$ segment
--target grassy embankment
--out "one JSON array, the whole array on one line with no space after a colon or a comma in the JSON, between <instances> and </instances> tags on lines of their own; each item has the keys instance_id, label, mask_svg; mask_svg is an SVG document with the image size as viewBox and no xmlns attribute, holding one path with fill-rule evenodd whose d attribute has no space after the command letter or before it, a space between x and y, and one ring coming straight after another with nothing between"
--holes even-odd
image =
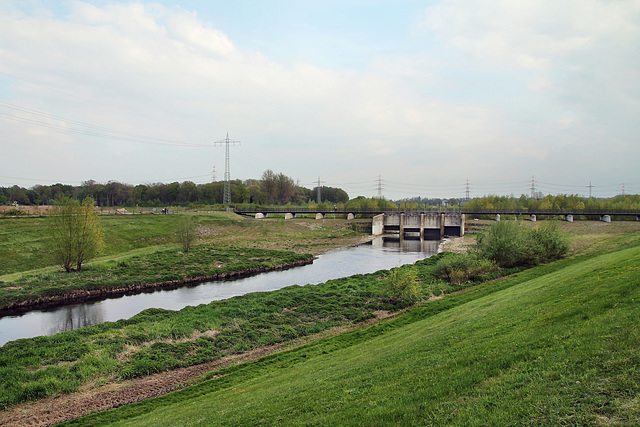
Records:
<instances>
[{"instance_id":1,"label":"grassy embankment","mask_svg":"<svg viewBox=\"0 0 640 427\"><path fill-rule=\"evenodd\" d=\"M637 231L626 235L607 235L612 229L597 233L581 232L579 226L575 244L583 248L580 254L551 264L541 266L440 299L422 303L388 322L328 338L246 364L236 365L210 374L213 379L165 396L76 420L72 425L276 425L638 425L640 418L640 236ZM585 242L593 243L594 249L586 247Z\"/></svg>"},{"instance_id":2,"label":"grassy embankment","mask_svg":"<svg viewBox=\"0 0 640 427\"><path fill-rule=\"evenodd\" d=\"M173 284L205 278L209 279L250 270L258 271L312 259L310 254L355 241L362 235L353 231L344 220L328 220L322 222L276 219L252 221L228 213L194 214L199 224L199 242L189 254L183 254L175 241L179 215L100 216L105 236L105 249L102 257L84 266L83 271L69 274L62 272L58 266L48 266L46 244L47 227L46 218L7 218L0 220L0 295L0 308L23 303L27 301L38 302L67 298L76 291L90 291L94 297L101 290L117 289L121 291L159 284ZM87 292L75 292L75 298L88 297ZM256 249L277 249L282 251L268 252Z\"/></svg>"},{"instance_id":3,"label":"grassy embankment","mask_svg":"<svg viewBox=\"0 0 640 427\"><path fill-rule=\"evenodd\" d=\"M51 336L12 341L0 348L0 407L61 393L73 392L90 383L98 385L119 381L220 359L226 356L309 336L330 329L374 318L382 311L397 311L407 307L406 303L392 303L387 300L382 279L389 273L383 270L377 273L334 280L319 285L291 286L275 292L250 294L174 311L158 309L148 309L130 319L111 322ZM463 288L435 280L431 273L435 259L429 259L416 264L422 286L422 295L440 294Z\"/></svg>"}]
</instances>

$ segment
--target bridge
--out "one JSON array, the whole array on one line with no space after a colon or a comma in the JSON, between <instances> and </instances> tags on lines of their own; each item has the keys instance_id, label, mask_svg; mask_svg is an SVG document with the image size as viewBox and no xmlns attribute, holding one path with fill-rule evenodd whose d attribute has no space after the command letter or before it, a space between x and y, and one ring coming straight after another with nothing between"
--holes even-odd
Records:
<instances>
[{"instance_id":1,"label":"bridge","mask_svg":"<svg viewBox=\"0 0 640 427\"><path fill-rule=\"evenodd\" d=\"M444 210L425 209L417 210L398 209L393 211L383 210L357 209L332 208L326 209L313 209L297 207L289 207L269 208L255 207L247 208L237 207L230 210L242 215L254 215L258 218L265 218L272 214L280 214L288 218L294 218L298 215L314 215L318 219L322 219L331 214L336 215L346 215L349 220L358 217L371 217L381 214L394 215L403 214L407 215L420 214L462 214L472 218L478 216L489 216L497 220L509 218L527 219L535 221L539 217L561 217L570 222L576 217L586 216L592 219L599 219L605 221L610 221L614 218L634 218L640 222L640 210L591 210L583 209L561 210L491 210L466 210L463 205L462 209L454 210L450 209Z\"/></svg>"},{"instance_id":2,"label":"bridge","mask_svg":"<svg viewBox=\"0 0 640 427\"><path fill-rule=\"evenodd\" d=\"M565 210L467 210L463 208L457 211L449 210L445 211L435 210L411 211L403 210L391 211L347 209L340 208L324 209L293 208L289 207L275 208L267 208L254 207L250 208L234 208L234 212L244 215L254 215L256 219L264 218L275 214L284 215L284 219L292 219L299 215L315 215L315 219L323 219L328 215L346 215L346 220L352 220L356 218L371 217L372 221L371 231L373 235L397 235L401 238L439 239L449 236L464 236L466 217L489 216L498 221L502 219L526 219L536 222L538 217L550 216L560 217L569 222L573 222L575 217L587 217L591 219L598 219L605 222L611 222L613 218L623 219L632 218L640 222L640 210L587 210L581 209Z\"/></svg>"}]
</instances>

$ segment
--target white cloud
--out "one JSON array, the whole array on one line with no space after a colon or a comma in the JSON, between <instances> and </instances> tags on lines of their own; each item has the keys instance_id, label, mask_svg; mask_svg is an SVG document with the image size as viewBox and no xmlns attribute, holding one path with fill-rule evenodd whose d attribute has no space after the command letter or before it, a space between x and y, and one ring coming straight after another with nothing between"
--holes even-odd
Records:
<instances>
[{"instance_id":1,"label":"white cloud","mask_svg":"<svg viewBox=\"0 0 640 427\"><path fill-rule=\"evenodd\" d=\"M490 1L474 2L452 1L428 7L420 24L428 35L437 34L438 44L430 37L424 48L395 55L372 54L363 70L333 69L303 62L279 62L248 46L236 45L232 38L194 12L147 3L108 3L103 6L81 2L72 2L70 15L60 18L48 13L24 14L0 10L0 70L43 85L12 81L9 101L56 115L113 129L193 143L209 143L223 138L226 132L243 141L243 154L233 158L232 178L258 178L267 167L309 182L328 171L348 181L372 179L380 173L403 175L409 180L473 178L488 181L498 168L508 163L509 173L529 175L553 155L570 156L553 150L586 135L583 144L603 143L611 132L590 129L599 113L632 115L638 112L638 47L637 7L623 1L608 9L599 2L585 0L570 3ZM213 163L222 177L224 149L188 150L56 133L46 130L53 141L63 137L84 148L71 153L60 152L61 156L92 167L78 167L78 181L87 179L147 182L165 178L209 174ZM18 124L11 123L11 135L26 145L41 146L42 138L28 137ZM6 127L0 131L3 142L9 134ZM638 155L637 148L631 148L631 157ZM559 131L567 140L559 144Z\"/></svg>"}]
</instances>

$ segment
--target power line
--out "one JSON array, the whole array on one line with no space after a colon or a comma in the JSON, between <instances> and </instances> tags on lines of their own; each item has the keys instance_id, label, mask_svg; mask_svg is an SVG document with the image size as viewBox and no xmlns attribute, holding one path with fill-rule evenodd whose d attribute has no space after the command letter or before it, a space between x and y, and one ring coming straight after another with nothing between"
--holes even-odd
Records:
<instances>
[{"instance_id":1,"label":"power line","mask_svg":"<svg viewBox=\"0 0 640 427\"><path fill-rule=\"evenodd\" d=\"M158 121L162 121L159 118L143 114L139 112L125 110L118 108L96 101L93 99L82 97L72 93L67 92L46 84L32 80L27 79L20 77L1 71L0 74L26 83L34 86L38 86L64 95L73 98L89 103L91 103L106 108L110 110L129 115L134 115ZM181 126L188 126L185 124L175 123Z\"/></svg>"},{"instance_id":2,"label":"power line","mask_svg":"<svg viewBox=\"0 0 640 427\"><path fill-rule=\"evenodd\" d=\"M8 119L24 123L31 124L68 133L72 133L109 139L141 143L172 146L187 147L209 147L205 144L190 143L162 138L153 137L137 133L129 132L84 122L54 114L46 113L41 111L11 103L0 101L0 106L10 110L29 115L32 117L22 117L5 113L0 113L0 115ZM65 124L48 123L41 119L53 119L65 122ZM68 127L66 124L74 125L80 128Z\"/></svg>"}]
</instances>

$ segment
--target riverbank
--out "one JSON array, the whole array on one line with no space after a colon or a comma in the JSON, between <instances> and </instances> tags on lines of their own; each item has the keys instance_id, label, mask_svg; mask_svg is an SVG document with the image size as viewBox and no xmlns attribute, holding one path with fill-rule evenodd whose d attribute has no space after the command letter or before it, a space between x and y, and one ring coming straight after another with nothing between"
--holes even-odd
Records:
<instances>
[{"instance_id":1,"label":"riverbank","mask_svg":"<svg viewBox=\"0 0 640 427\"><path fill-rule=\"evenodd\" d=\"M338 219L316 220L295 219L286 221L282 218L257 220L244 218L232 213L217 212L190 214L199 225L197 242L189 254L184 254L174 242L180 215L148 215L99 217L105 236L104 256L84 265L82 272L62 273L59 267L49 265L46 248L47 218L5 218L0 221L0 259L4 260L0 268L0 315L35 309L142 292L158 288L173 288L202 281L219 280L242 277L276 269L284 269L312 262L312 257L339 247L357 244L369 240L370 236L355 231L352 222ZM271 255L265 258L262 253Z\"/></svg>"},{"instance_id":2,"label":"riverbank","mask_svg":"<svg viewBox=\"0 0 640 427\"><path fill-rule=\"evenodd\" d=\"M165 249L148 254L134 256L123 259L91 264L81 271L69 273L58 271L54 271L42 274L24 274L12 281L0 282L0 314L10 314L26 310L101 299L117 296L139 293L147 290L165 288L174 288L203 281L222 280L249 276L268 271L279 270L307 264L313 262L313 255L283 251L255 249L222 248L217 245L206 244L196 246L187 254L176 248Z\"/></svg>"},{"instance_id":3,"label":"riverbank","mask_svg":"<svg viewBox=\"0 0 640 427\"><path fill-rule=\"evenodd\" d=\"M215 244L223 247L272 249L317 255L335 248L358 243L366 234L358 231L354 224L358 220L332 219L319 220L298 218L289 220L281 218L250 219L226 212L192 213L180 215L137 215L101 216L100 221L104 234L104 247L100 257L93 262L125 259L130 256L149 253L169 247L176 247L176 235L180 218L184 215L190 215L198 224L196 246L202 244ZM47 242L48 228L48 218L0 218L0 281L6 281L8 276L29 272L45 273L59 269L48 256Z\"/></svg>"},{"instance_id":4,"label":"riverbank","mask_svg":"<svg viewBox=\"0 0 640 427\"><path fill-rule=\"evenodd\" d=\"M120 385L134 378L145 378L153 374L207 363L217 358L249 353L254 349L268 348L338 327L343 327L373 320L380 313L400 312L405 306L389 304L383 293L383 280L388 272L382 271L375 274L354 276L313 286L294 286L275 292L259 295L247 295L196 307L190 307L177 312L155 309L147 310L131 319L100 325L58 335L10 342L0 349L1 373L6 380L0 392L0 401L3 406L69 392L94 390L98 387L111 386L116 394ZM444 284L430 274L428 264L435 260L416 263L424 306L411 319L426 319L426 314L456 306L458 295L453 303L448 297L431 300L430 296L452 293L465 287ZM613 236L616 225L598 226L593 229L608 230L611 234L585 235L578 239L582 246L587 241L600 253L638 244L638 230L626 229ZM323 343L318 355L323 358L350 340L362 344L367 342L366 333ZM312 356L309 350L304 347L294 355L282 355L283 365L290 366ZM225 375L253 367L244 365L210 375ZM453 339L449 323L441 335ZM342 397L354 387L346 385L339 390ZM522 272L514 280L519 283L530 273ZM498 281L487 286L502 288L504 281ZM462 361L461 366L471 366L478 360ZM548 272L560 268L555 264L543 268ZM484 307L473 311L481 314L487 312ZM595 250L589 250L589 257L595 256ZM370 348L364 354L377 353ZM422 349L418 356L430 351ZM257 373L264 364L255 367ZM55 402L48 410L55 410ZM490 327L494 330L495 322Z\"/></svg>"},{"instance_id":5,"label":"riverbank","mask_svg":"<svg viewBox=\"0 0 640 427\"><path fill-rule=\"evenodd\" d=\"M308 286L290 286L277 291L253 293L185 308L179 311L148 309L129 319L104 323L55 335L10 341L0 348L0 374L9 379L0 390L0 406L5 407L24 401L41 399L59 393L65 394L112 383L116 384L158 373L201 364L310 336L338 327L347 327L404 309L408 302L390 302L383 288L387 270L369 274L362 274ZM431 279L424 281L422 294L449 292L454 286L446 283L435 284ZM419 262L414 268L418 268L422 277L429 277L434 259L430 258Z\"/></svg>"},{"instance_id":6,"label":"riverbank","mask_svg":"<svg viewBox=\"0 0 640 427\"><path fill-rule=\"evenodd\" d=\"M628 334L635 322L640 235L631 236L608 237L603 241L610 254L585 254L523 271L509 277L473 286L466 285L437 289L430 271L439 256L403 268L417 269L423 300L413 307L388 305L379 294L386 272L350 277L315 286L293 287L261 295L250 295L216 303L216 315L193 308L172 314L160 309L148 312L124 329L128 322L40 340L20 340L25 347L0 354L13 369L24 363L29 372L65 371L83 372L87 359L102 363L104 354L115 354L114 371L94 367L93 376L75 392L10 407L0 413L0 422L28 425L47 425L191 386L171 395L77 421L74 425L113 423L155 425L158 417L171 424L190 422L249 424L256 423L275 424L284 417L297 424L380 422L379 413L387 417L382 424L426 424L451 417L454 424L467 424L473 420L492 420L491 425L515 420L526 421L535 413L537 419L554 424L567 419L579 419L583 425L602 417L604 404L608 419L631 422L638 414L633 402L636 340ZM148 330L186 324L185 319L211 319L222 313L229 317L226 326L190 332L186 329L148 341ZM202 346L228 351L224 357L189 367L179 365L190 353L202 352ZM311 319L338 322L308 335L292 335L286 324L296 330ZM151 375L123 376L133 366L166 369L173 362L179 367ZM26 381L22 372L6 376L18 380L33 392L46 390ZM37 354L42 364L11 359L11 354ZM81 348L80 354L58 357L66 348ZM57 383L50 377L32 379L52 386ZM259 337L277 340L269 344L255 346ZM326 418L316 405L331 410ZM345 313L346 307L369 307ZM584 361L590 361L592 368L584 372ZM108 346L123 343L119 352ZM458 415L450 405L462 408ZM608 339L600 340L604 330Z\"/></svg>"}]
</instances>

